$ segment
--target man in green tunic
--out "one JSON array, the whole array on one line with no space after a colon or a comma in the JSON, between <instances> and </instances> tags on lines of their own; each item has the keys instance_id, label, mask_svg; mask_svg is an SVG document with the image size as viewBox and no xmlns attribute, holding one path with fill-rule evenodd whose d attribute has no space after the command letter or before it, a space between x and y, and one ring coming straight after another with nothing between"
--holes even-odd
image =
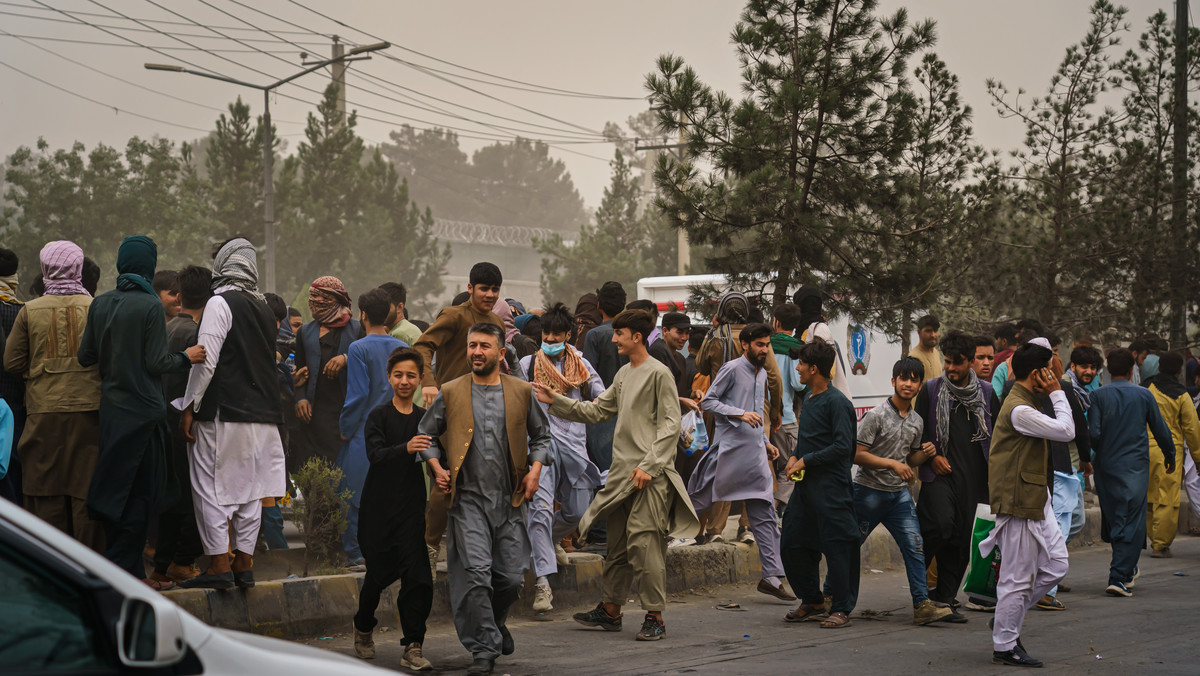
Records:
<instances>
[{"instance_id":1,"label":"man in green tunic","mask_svg":"<svg viewBox=\"0 0 1200 676\"><path fill-rule=\"evenodd\" d=\"M611 386L592 402L575 401L534 383L538 399L550 405L549 414L562 418L592 424L616 418L612 463L606 483L580 521L578 530L585 538L594 519L607 518L608 549L604 564L602 602L591 612L576 614L573 619L587 626L599 626L610 632L621 630L621 607L636 577L645 618L636 640L658 640L666 634L662 616L666 603L665 559L667 538L690 536L700 526L685 487L673 466L680 427L680 410L676 385L669 368L649 356L645 339L654 327L648 312L640 310L624 310L613 319L613 342L629 362L618 371Z\"/></svg>"},{"instance_id":2,"label":"man in green tunic","mask_svg":"<svg viewBox=\"0 0 1200 676\"><path fill-rule=\"evenodd\" d=\"M157 259L156 245L146 236L130 236L122 242L117 256L118 288L95 299L89 308L88 319L78 352L79 363L84 366L98 364L101 381L99 456L88 493L87 507L91 518L104 523L107 537L106 558L138 578L145 579L145 566L141 559L151 512L170 498L168 487L173 478L168 459L169 437L161 375L185 371L205 358L205 348L199 344L179 353L168 353L163 307L151 285Z\"/></svg>"}]
</instances>

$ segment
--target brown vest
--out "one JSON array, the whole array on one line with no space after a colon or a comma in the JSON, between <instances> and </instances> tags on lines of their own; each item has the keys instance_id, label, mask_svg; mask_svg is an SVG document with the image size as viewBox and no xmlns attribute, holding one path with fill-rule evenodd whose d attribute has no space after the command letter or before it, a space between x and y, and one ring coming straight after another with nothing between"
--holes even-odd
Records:
<instances>
[{"instance_id":1,"label":"brown vest","mask_svg":"<svg viewBox=\"0 0 1200 676\"><path fill-rule=\"evenodd\" d=\"M448 499L449 505L453 505L457 494L457 477L464 463L473 438L472 375L468 374L447 382L440 391L446 407L446 430L439 438L439 443L445 453L450 475L451 489ZM509 464L514 492L514 506L519 505L518 494L523 499L520 483L528 471L527 450L527 419L531 402L531 386L518 378L501 374L509 457Z\"/></svg>"},{"instance_id":2,"label":"brown vest","mask_svg":"<svg viewBox=\"0 0 1200 676\"><path fill-rule=\"evenodd\" d=\"M1044 505L1048 497L1048 486L1052 485L1049 446L1047 440L1024 435L1015 429L1011 421L1013 408L1025 405L1040 411L1040 403L1034 393L1019 385L1014 385L996 418L989 454L989 491L992 514L1006 514L1032 520L1044 520Z\"/></svg>"}]
</instances>

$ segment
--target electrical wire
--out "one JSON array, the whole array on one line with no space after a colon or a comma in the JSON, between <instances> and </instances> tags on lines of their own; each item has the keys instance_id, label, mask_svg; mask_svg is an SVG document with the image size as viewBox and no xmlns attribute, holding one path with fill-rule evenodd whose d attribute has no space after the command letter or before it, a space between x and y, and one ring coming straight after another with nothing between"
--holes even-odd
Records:
<instances>
[{"instance_id":1,"label":"electrical wire","mask_svg":"<svg viewBox=\"0 0 1200 676\"><path fill-rule=\"evenodd\" d=\"M145 91L177 101L223 114L229 111L225 109L187 99L154 89L109 73L83 62L74 59L55 51L41 46L18 35L0 31L0 36L12 37L36 49L103 76L136 88ZM277 123L293 125L303 125L299 122L275 119Z\"/></svg>"},{"instance_id":2,"label":"electrical wire","mask_svg":"<svg viewBox=\"0 0 1200 676\"><path fill-rule=\"evenodd\" d=\"M35 16L0 10L0 16L8 16L46 22L61 23L78 26L78 22L50 16ZM95 26L118 30L147 33L159 33L156 29L149 28L96 23ZM255 38L247 38L246 42L272 43L281 42L300 46L290 41L279 38L270 39ZM206 35L191 33L173 33L181 37L191 37L205 39L213 39L212 35ZM323 46L325 42L307 42L308 46Z\"/></svg>"},{"instance_id":3,"label":"electrical wire","mask_svg":"<svg viewBox=\"0 0 1200 676\"><path fill-rule=\"evenodd\" d=\"M611 141L598 132L555 118L551 119L583 130L586 135L581 135L578 131L566 130L556 127L511 118L467 106L428 95L411 88L390 81L368 73L362 73L363 77L394 93L398 93L392 87L408 91L418 96L434 100L473 112L532 127L536 127L561 132L557 135L564 138L592 138L597 143L610 143ZM243 7L264 16L302 30L306 30L316 34L312 29L274 15L236 0L228 0L233 4ZM494 125L451 113L437 108L432 109L415 106L422 109L453 116L466 121L470 121L497 130L505 130L520 133L528 133L514 128ZM385 53L382 57L416 68L421 66L397 58ZM198 0L203 4L216 9L213 5L205 0ZM249 25L256 25L238 17L233 17ZM528 109L521 109L545 117L549 117ZM228 16L235 16L223 10L217 9ZM407 105L415 105L400 101L395 101ZM533 132L538 133L545 135L545 132ZM481 94L491 98L489 94ZM456 83L450 82L457 86L461 86ZM261 29L270 34L272 32Z\"/></svg>"},{"instance_id":4,"label":"electrical wire","mask_svg":"<svg viewBox=\"0 0 1200 676\"><path fill-rule=\"evenodd\" d=\"M555 94L579 97L618 100L644 100L644 97L614 96L575 91L539 85L489 73L458 64L426 54L399 44L393 43L400 49L449 66L504 81L540 89L549 94ZM292 4L316 15L346 28L367 36L374 40L383 40L385 39L352 26L330 16L311 8L296 0L287 0ZM250 8L238 0L229 0L235 4Z\"/></svg>"},{"instance_id":5,"label":"electrical wire","mask_svg":"<svg viewBox=\"0 0 1200 676\"><path fill-rule=\"evenodd\" d=\"M68 44L125 48L150 48L141 44L118 43L35 35L6 33L2 34L14 38L20 38L42 42L54 42ZM215 53L239 53L244 54L259 53L292 54L294 50L267 51L252 49L234 49L223 48L208 50ZM161 46L156 49L167 51L202 51L190 47L168 46ZM162 54L170 58L169 54Z\"/></svg>"},{"instance_id":6,"label":"electrical wire","mask_svg":"<svg viewBox=\"0 0 1200 676\"><path fill-rule=\"evenodd\" d=\"M0 1L0 6L5 6L40 11L59 11L53 8L32 6L27 4L5 1ZM77 10L71 10L75 14L100 18L120 18L119 15L111 13L107 14ZM143 18L142 22L146 23L166 25L191 25L184 22L166 20ZM216 28L226 30L248 31L254 29L232 26L213 26ZM301 35L314 35L313 31L290 31L284 30L274 32ZM327 40L333 35L323 34L314 34Z\"/></svg>"},{"instance_id":7,"label":"electrical wire","mask_svg":"<svg viewBox=\"0 0 1200 676\"><path fill-rule=\"evenodd\" d=\"M112 110L118 114L123 113L128 115L162 124L207 134L211 131L156 118L138 113L91 98L69 89L55 84L0 60L0 65L37 82L75 97Z\"/></svg>"}]
</instances>

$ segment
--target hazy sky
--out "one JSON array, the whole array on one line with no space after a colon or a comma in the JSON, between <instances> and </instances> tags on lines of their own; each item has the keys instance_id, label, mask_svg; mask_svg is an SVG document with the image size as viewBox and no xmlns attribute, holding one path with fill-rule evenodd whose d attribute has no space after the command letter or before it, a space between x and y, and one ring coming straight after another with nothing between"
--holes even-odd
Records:
<instances>
[{"instance_id":1,"label":"hazy sky","mask_svg":"<svg viewBox=\"0 0 1200 676\"><path fill-rule=\"evenodd\" d=\"M44 138L55 148L78 142L123 145L132 135L160 135L181 141L201 137L225 105L240 93L261 114L260 93L188 75L143 70L143 62L189 62L240 79L263 82L299 71L299 48L252 30L239 19L276 33L317 55L329 54L329 34L337 33L353 44L375 42L361 30L396 44L388 53L403 60L472 77L488 79L401 49L405 47L459 65L542 86L614 96L644 97L643 80L661 53L679 54L713 87L737 93L737 65L729 37L743 4L734 0L646 0L492 2L380 0L241 0L103 0L11 0L0 3L0 33L119 44L121 39L46 8L58 8L143 44L171 48L166 56L141 48L0 37L0 154ZM984 82L989 76L1036 94L1044 90L1066 47L1083 37L1091 2L1084 0L881 0L883 12L906 6L914 20L928 17L938 21L938 52L961 80L964 99L974 108L977 137L985 146L1007 150L1019 144L1024 133L1018 122L1000 120L989 105ZM477 124L519 128L527 138L549 133L547 140L592 140L606 121L619 121L646 108L644 101L561 97L446 78L503 100L489 99L401 63L378 57L351 65L348 82L350 107L360 109L360 134L372 144L385 140L390 129L406 121L415 126L451 125L478 135L513 134ZM603 143L571 143L550 151L565 162L588 206L595 207L608 180L612 147ZM278 96L271 103L276 126L293 150L299 142L304 117L316 107ZM1126 1L1133 30L1123 40L1132 45L1146 18L1157 9L1173 12L1172 0ZM315 103L325 84L328 78L319 70L280 91ZM213 56L155 32L151 28L180 35L181 39L208 50L240 50ZM14 68L106 105L89 102L17 73ZM117 17L118 13L137 19L177 22L142 25ZM490 141L462 138L468 152ZM345 23L342 27L303 8L304 5ZM217 29L230 39L189 23L189 19ZM451 113L418 109L380 95ZM134 117L133 112L196 130ZM146 87L149 91L106 77L103 73ZM274 57L253 51L251 46L276 53ZM409 90L450 102L428 100ZM233 38L261 41L239 45Z\"/></svg>"}]
</instances>

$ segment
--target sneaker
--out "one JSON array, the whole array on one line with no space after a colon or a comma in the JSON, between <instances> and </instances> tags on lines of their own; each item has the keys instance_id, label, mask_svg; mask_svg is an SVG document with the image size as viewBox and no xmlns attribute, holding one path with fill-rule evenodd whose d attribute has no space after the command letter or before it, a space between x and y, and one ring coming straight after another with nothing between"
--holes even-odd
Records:
<instances>
[{"instance_id":1,"label":"sneaker","mask_svg":"<svg viewBox=\"0 0 1200 676\"><path fill-rule=\"evenodd\" d=\"M939 604L927 599L915 606L913 612L913 623L917 625L926 625L944 618L950 615L954 612L950 607L943 604Z\"/></svg>"},{"instance_id":2,"label":"sneaker","mask_svg":"<svg viewBox=\"0 0 1200 676\"><path fill-rule=\"evenodd\" d=\"M569 565L570 561L567 553L561 544L555 544L554 548L557 565L561 566L565 566Z\"/></svg>"},{"instance_id":3,"label":"sneaker","mask_svg":"<svg viewBox=\"0 0 1200 676\"><path fill-rule=\"evenodd\" d=\"M1172 558L1173 555L1169 547L1161 549L1152 549L1150 556L1152 558Z\"/></svg>"},{"instance_id":4,"label":"sneaker","mask_svg":"<svg viewBox=\"0 0 1200 676\"><path fill-rule=\"evenodd\" d=\"M995 605L984 602L980 599L969 598L963 605L966 609L981 612L995 612Z\"/></svg>"},{"instance_id":5,"label":"sneaker","mask_svg":"<svg viewBox=\"0 0 1200 676\"><path fill-rule=\"evenodd\" d=\"M401 667L415 671L429 671L433 669L433 665L427 659L423 657L422 647L421 643L414 641L406 646L401 661Z\"/></svg>"},{"instance_id":6,"label":"sneaker","mask_svg":"<svg viewBox=\"0 0 1200 676\"><path fill-rule=\"evenodd\" d=\"M1045 595L1035 604L1038 609L1049 611L1057 611L1066 610L1066 606L1055 597L1048 595Z\"/></svg>"},{"instance_id":7,"label":"sneaker","mask_svg":"<svg viewBox=\"0 0 1200 676\"><path fill-rule=\"evenodd\" d=\"M1129 585L1121 582L1116 582L1109 585L1105 590L1106 594L1115 597L1131 597L1134 593L1129 589Z\"/></svg>"},{"instance_id":8,"label":"sneaker","mask_svg":"<svg viewBox=\"0 0 1200 676\"><path fill-rule=\"evenodd\" d=\"M374 640L372 631L362 632L353 626L354 648L356 656L362 659L373 659L376 657Z\"/></svg>"},{"instance_id":9,"label":"sneaker","mask_svg":"<svg viewBox=\"0 0 1200 676\"><path fill-rule=\"evenodd\" d=\"M689 538L671 538L668 542L668 548L672 548L697 544L696 541Z\"/></svg>"},{"instance_id":10,"label":"sneaker","mask_svg":"<svg viewBox=\"0 0 1200 676\"><path fill-rule=\"evenodd\" d=\"M773 586L765 579L760 579L757 587L757 591L774 597L783 601L795 601L796 597L791 594L785 589L781 583L777 586Z\"/></svg>"},{"instance_id":11,"label":"sneaker","mask_svg":"<svg viewBox=\"0 0 1200 676\"><path fill-rule=\"evenodd\" d=\"M605 611L602 602L594 609L585 613L577 613L573 615L573 620L585 626L592 627L598 626L602 628L606 631L620 631L622 628L622 616L612 617Z\"/></svg>"},{"instance_id":12,"label":"sneaker","mask_svg":"<svg viewBox=\"0 0 1200 676\"><path fill-rule=\"evenodd\" d=\"M1139 567L1135 567L1133 574L1130 580L1125 583L1125 587L1128 589L1133 589L1135 585L1136 580L1140 577L1140 571Z\"/></svg>"},{"instance_id":13,"label":"sneaker","mask_svg":"<svg viewBox=\"0 0 1200 676\"><path fill-rule=\"evenodd\" d=\"M756 541L752 532L748 529L739 529L737 540L742 543L747 544L754 544Z\"/></svg>"},{"instance_id":14,"label":"sneaker","mask_svg":"<svg viewBox=\"0 0 1200 676\"><path fill-rule=\"evenodd\" d=\"M700 534L697 538L690 542L695 545L703 545L709 543L709 537L705 534Z\"/></svg>"},{"instance_id":15,"label":"sneaker","mask_svg":"<svg viewBox=\"0 0 1200 676\"><path fill-rule=\"evenodd\" d=\"M1043 662L1032 657L1027 654L1022 646L1018 644L1012 650L1006 651L993 651L993 663L1002 665L1026 667L1039 668L1043 666Z\"/></svg>"},{"instance_id":16,"label":"sneaker","mask_svg":"<svg viewBox=\"0 0 1200 676\"><path fill-rule=\"evenodd\" d=\"M547 612L553 610L552 602L553 598L552 592L549 586L535 586L534 591L534 600L532 605L532 609L537 612Z\"/></svg>"},{"instance_id":17,"label":"sneaker","mask_svg":"<svg viewBox=\"0 0 1200 676\"><path fill-rule=\"evenodd\" d=\"M711 544L714 543L725 543L723 536L719 533L711 535L707 540L707 543Z\"/></svg>"},{"instance_id":18,"label":"sneaker","mask_svg":"<svg viewBox=\"0 0 1200 676\"><path fill-rule=\"evenodd\" d=\"M955 624L963 624L968 623L968 619L966 616L959 612L951 606L947 606L951 611L951 613L941 617L939 621Z\"/></svg>"},{"instance_id":19,"label":"sneaker","mask_svg":"<svg viewBox=\"0 0 1200 676\"><path fill-rule=\"evenodd\" d=\"M655 641L659 640L665 636L665 623L660 619L656 618L653 614L647 613L641 629L637 634L635 638L639 641Z\"/></svg>"}]
</instances>

